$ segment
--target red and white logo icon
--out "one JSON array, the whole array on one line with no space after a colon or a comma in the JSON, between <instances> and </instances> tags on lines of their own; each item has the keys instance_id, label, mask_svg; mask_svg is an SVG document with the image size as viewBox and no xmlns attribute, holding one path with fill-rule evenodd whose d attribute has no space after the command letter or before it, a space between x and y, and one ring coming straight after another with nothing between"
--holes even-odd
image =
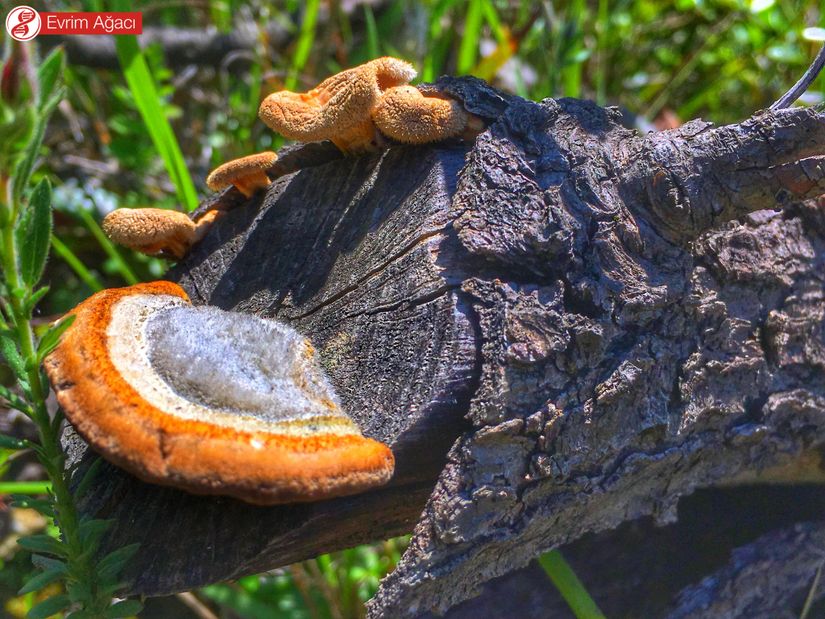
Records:
<instances>
[{"instance_id":1,"label":"red and white logo icon","mask_svg":"<svg viewBox=\"0 0 825 619\"><path fill-rule=\"evenodd\" d=\"M5 26L7 31L12 38L18 41L29 41L36 37L41 28L41 19L39 13L32 8L27 6L17 6L9 12L6 18Z\"/></svg>"}]
</instances>

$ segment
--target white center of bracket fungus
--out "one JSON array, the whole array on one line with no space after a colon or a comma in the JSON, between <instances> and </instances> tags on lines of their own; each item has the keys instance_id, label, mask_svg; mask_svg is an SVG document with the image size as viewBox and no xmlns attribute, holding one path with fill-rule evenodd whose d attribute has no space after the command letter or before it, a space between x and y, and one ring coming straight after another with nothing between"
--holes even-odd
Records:
<instances>
[{"instance_id":1,"label":"white center of bracket fungus","mask_svg":"<svg viewBox=\"0 0 825 619\"><path fill-rule=\"evenodd\" d=\"M194 307L178 297L162 295L136 295L125 297L114 305L107 333L109 353L115 367L128 383L152 406L182 419L203 421L222 426L292 435L313 434L319 432L340 435L360 434L357 427L341 410L333 389L314 359L308 341L291 327L275 321L207 306Z\"/></svg>"}]
</instances>

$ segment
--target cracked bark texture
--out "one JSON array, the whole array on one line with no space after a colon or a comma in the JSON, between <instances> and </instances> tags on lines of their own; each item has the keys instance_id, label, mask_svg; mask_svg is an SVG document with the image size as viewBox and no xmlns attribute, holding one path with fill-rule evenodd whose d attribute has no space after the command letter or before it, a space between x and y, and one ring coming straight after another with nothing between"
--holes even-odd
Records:
<instances>
[{"instance_id":1,"label":"cracked bark texture","mask_svg":"<svg viewBox=\"0 0 825 619\"><path fill-rule=\"evenodd\" d=\"M556 546L571 552L594 536L605 541L599 547L621 549L633 530L677 527L680 499L706 487L734 493L742 485L821 483L820 453L825 436L825 283L825 209L814 198L824 191L825 116L803 108L762 114L727 128L694 121L677 130L641 136L618 125L618 112L575 100L526 101L502 95L472 79L443 79L436 85L492 124L474 143L392 148L371 158L327 160L279 178L264 196L228 210L173 275L197 302L287 320L311 338L347 409L368 435L392 444L399 469L389 486L361 495L306 505L257 508L227 499L201 498L141 483L110 466L84 503L84 512L117 520L109 545L143 541L130 574L135 592L162 594L289 563L318 553L408 531L421 514L409 551L370 604L371 616L408 617L443 611L480 592L484 582L525 566L537 555ZM701 562L673 585L649 616L667 616L699 598L681 592L706 577L747 586L722 560ZM785 553L786 570L761 571L761 583L809 569L812 560ZM778 541L800 539L784 532L811 516L792 514L774 526ZM626 570L609 583L643 596L645 587ZM585 556L574 566L584 574L599 572ZM647 546L635 563L650 563L657 550ZM745 521L764 519L766 510L750 509ZM722 601L723 593L711 586L705 595ZM760 544L758 535L732 545ZM76 458L92 459L76 444Z\"/></svg>"}]
</instances>

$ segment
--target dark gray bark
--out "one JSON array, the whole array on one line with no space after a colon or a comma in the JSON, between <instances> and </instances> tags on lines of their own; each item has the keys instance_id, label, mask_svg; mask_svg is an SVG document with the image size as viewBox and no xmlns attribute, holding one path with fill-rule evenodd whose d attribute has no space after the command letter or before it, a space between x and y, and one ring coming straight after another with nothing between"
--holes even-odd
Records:
<instances>
[{"instance_id":1,"label":"dark gray bark","mask_svg":"<svg viewBox=\"0 0 825 619\"><path fill-rule=\"evenodd\" d=\"M229 210L187 260L172 272L196 301L288 320L312 339L349 412L369 435L392 444L399 470L389 486L366 494L309 505L256 508L226 499L200 498L140 483L110 466L85 503L85 512L116 518L110 545L142 541L141 551L131 568L135 591L156 595L281 565L322 552L409 530L425 506L410 548L370 606L373 616L404 617L446 609L477 593L485 581L525 566L539 553L646 518L659 525L675 521L680 498L700 488L786 482L823 482L819 454L825 435L825 284L825 210L815 202L799 202L823 192L825 117L809 109L760 114L740 125L718 128L696 121L677 130L641 136L618 125L616 112L575 100L532 102L502 97L473 80L444 80L439 87L463 98L468 108L493 122L474 144L446 143L431 147L393 147L379 156L322 162L278 179L264 197ZM725 565L711 562L671 588L659 611L677 602L676 593Z\"/></svg>"}]
</instances>

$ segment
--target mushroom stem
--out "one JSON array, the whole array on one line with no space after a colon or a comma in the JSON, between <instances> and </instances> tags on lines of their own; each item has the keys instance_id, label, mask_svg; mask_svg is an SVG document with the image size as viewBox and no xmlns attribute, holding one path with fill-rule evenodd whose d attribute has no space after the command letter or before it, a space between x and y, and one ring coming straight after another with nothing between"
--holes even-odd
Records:
<instances>
[{"instance_id":1,"label":"mushroom stem","mask_svg":"<svg viewBox=\"0 0 825 619\"><path fill-rule=\"evenodd\" d=\"M202 240L213 224L220 216L224 214L224 211L215 209L206 212L198 219L194 223L195 228L194 237L194 243Z\"/></svg>"},{"instance_id":2,"label":"mushroom stem","mask_svg":"<svg viewBox=\"0 0 825 619\"><path fill-rule=\"evenodd\" d=\"M254 170L247 175L234 179L232 183L247 198L251 197L260 190L265 189L269 186L270 180L266 173L262 170Z\"/></svg>"},{"instance_id":3,"label":"mushroom stem","mask_svg":"<svg viewBox=\"0 0 825 619\"><path fill-rule=\"evenodd\" d=\"M332 137L331 140L345 155L358 155L376 152L385 141L381 135L377 130L375 124L370 119Z\"/></svg>"}]
</instances>

